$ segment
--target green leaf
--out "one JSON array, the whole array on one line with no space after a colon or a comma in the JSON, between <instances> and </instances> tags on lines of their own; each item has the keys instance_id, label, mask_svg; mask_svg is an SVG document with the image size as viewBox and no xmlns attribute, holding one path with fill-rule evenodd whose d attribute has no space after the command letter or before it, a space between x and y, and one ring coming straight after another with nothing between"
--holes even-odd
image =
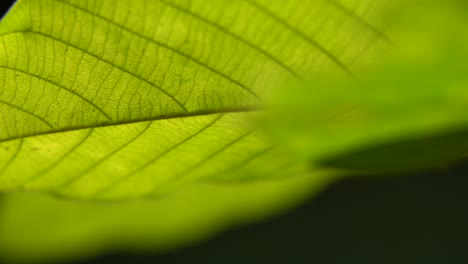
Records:
<instances>
[{"instance_id":1,"label":"green leaf","mask_svg":"<svg viewBox=\"0 0 468 264\"><path fill-rule=\"evenodd\" d=\"M165 250L189 244L212 235L227 226L252 222L278 212L283 211L326 186L333 178L321 176L320 172L315 174L263 182L254 182L247 184L225 184L221 185L201 184L193 185L161 200L153 201L149 200L117 203L98 203L71 201L33 194L18 194L6 196L2 207L2 218L0 222L0 259L1 263L36 262L46 263L73 258L82 258L110 250L141 251Z\"/></svg>"},{"instance_id":2,"label":"green leaf","mask_svg":"<svg viewBox=\"0 0 468 264\"><path fill-rule=\"evenodd\" d=\"M262 105L260 98L276 84L288 78L305 78L325 72L350 77L354 70L368 63L372 53L389 48L388 40L373 24L380 25L375 16L381 6L369 1L290 1L216 1L207 5L205 1L107 1L23 0L18 3L0 25L0 163L0 189L6 191L19 190L52 192L58 195L90 199L122 199L131 197L160 196L182 185L197 181L231 181L260 179L303 173L307 168L273 146L248 120Z\"/></svg>"},{"instance_id":3,"label":"green leaf","mask_svg":"<svg viewBox=\"0 0 468 264\"><path fill-rule=\"evenodd\" d=\"M229 225L257 219L287 208L336 178L335 172L319 170L289 155L272 143L253 123L263 106L263 99L273 87L289 79L309 79L315 75L328 74L349 78L393 47L383 31L387 22L382 19L392 1L352 0L265 1L241 0L193 1L145 0L21 0L0 24L0 190L45 192L69 198L116 200L147 197L160 199L113 203L79 202L28 194L6 194L0 225L0 256L14 262L59 259L98 253L102 250L121 248L142 249L165 249L200 239Z\"/></svg>"},{"instance_id":4,"label":"green leaf","mask_svg":"<svg viewBox=\"0 0 468 264\"><path fill-rule=\"evenodd\" d=\"M436 1L430 4L418 2L405 4L397 14L389 31L398 48L391 56L382 62L380 66L361 74L357 80L352 81L318 76L314 81L292 84L278 90L272 104L276 107L273 121L268 122L273 137L298 157L324 166L355 170L379 171L384 172L418 170L439 167L465 159L468 153L468 119L465 113L468 102L468 77L466 73L468 57L468 38L466 12L466 3L461 1Z\"/></svg>"}]
</instances>

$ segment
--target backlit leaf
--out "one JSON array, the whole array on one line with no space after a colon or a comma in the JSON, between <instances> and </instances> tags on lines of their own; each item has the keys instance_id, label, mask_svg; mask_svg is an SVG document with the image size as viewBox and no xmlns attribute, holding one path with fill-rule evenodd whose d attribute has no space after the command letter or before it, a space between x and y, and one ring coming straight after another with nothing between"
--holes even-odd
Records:
<instances>
[{"instance_id":1,"label":"backlit leaf","mask_svg":"<svg viewBox=\"0 0 468 264\"><path fill-rule=\"evenodd\" d=\"M307 166L299 164L276 148L249 124L248 118L261 108L262 95L286 78L305 78L325 72L350 77L354 70L368 63L370 54L390 47L389 41L378 28L382 22L374 14L384 7L368 1L227 1L147 1L111 1L21 0L0 25L0 173L0 190L49 191L60 195L91 199L120 199L145 196L159 196L183 184L202 180L231 181L293 175L307 170Z\"/></svg>"}]
</instances>

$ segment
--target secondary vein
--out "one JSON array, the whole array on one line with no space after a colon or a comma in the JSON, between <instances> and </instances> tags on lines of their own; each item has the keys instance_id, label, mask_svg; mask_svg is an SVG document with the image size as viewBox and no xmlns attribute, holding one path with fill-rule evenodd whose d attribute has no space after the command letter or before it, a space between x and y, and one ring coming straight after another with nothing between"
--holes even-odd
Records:
<instances>
[{"instance_id":1,"label":"secondary vein","mask_svg":"<svg viewBox=\"0 0 468 264\"><path fill-rule=\"evenodd\" d=\"M258 3L252 0L244 0L248 3L262 12L266 15L270 17L289 30L309 43L316 48L336 64L340 68L346 73L354 78L355 76L348 68L344 63L314 39L306 35L306 34L299 30L277 15Z\"/></svg>"}]
</instances>

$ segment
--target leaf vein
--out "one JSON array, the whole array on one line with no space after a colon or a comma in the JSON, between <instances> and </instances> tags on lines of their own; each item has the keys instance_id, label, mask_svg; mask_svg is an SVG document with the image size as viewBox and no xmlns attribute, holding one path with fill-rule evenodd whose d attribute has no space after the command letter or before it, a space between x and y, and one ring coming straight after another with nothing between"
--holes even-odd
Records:
<instances>
[{"instance_id":1,"label":"leaf vein","mask_svg":"<svg viewBox=\"0 0 468 264\"><path fill-rule=\"evenodd\" d=\"M25 109L10 103L2 100L0 100L0 103L2 103L15 109L28 114L33 117L39 120L51 128L55 128L49 122L42 117L36 114Z\"/></svg>"},{"instance_id":2,"label":"leaf vein","mask_svg":"<svg viewBox=\"0 0 468 264\"><path fill-rule=\"evenodd\" d=\"M334 6L334 7L358 22L371 31L376 35L388 43L392 45L394 45L394 43L384 32L373 25L371 24L352 10L344 5L341 1L337 0L326 0L330 5Z\"/></svg>"},{"instance_id":3,"label":"leaf vein","mask_svg":"<svg viewBox=\"0 0 468 264\"><path fill-rule=\"evenodd\" d=\"M111 183L106 187L95 194L96 197L100 196L110 191L114 188L128 181L133 177L166 155L170 152L174 150L181 145L187 142L205 131L223 117L225 115L220 114L210 122L206 125L196 132L187 137L176 144L165 150L135 170L124 177L120 178L118 181Z\"/></svg>"},{"instance_id":4,"label":"leaf vein","mask_svg":"<svg viewBox=\"0 0 468 264\"><path fill-rule=\"evenodd\" d=\"M249 4L273 19L283 26L303 39L323 53L327 57L331 60L340 68L346 73L351 76L355 77L354 75L342 61L334 55L328 50L314 39L310 37L274 13L265 7L261 5L253 0L244 0Z\"/></svg>"},{"instance_id":5,"label":"leaf vein","mask_svg":"<svg viewBox=\"0 0 468 264\"><path fill-rule=\"evenodd\" d=\"M234 84L249 93L256 98L260 100L260 96L257 94L250 88L245 85L222 72L195 58L175 48L144 35L124 26L118 23L99 14L93 12L82 7L66 2L62 0L55 0L57 1L70 6L87 13L122 29L145 40L155 44L194 62L199 65L211 71Z\"/></svg>"},{"instance_id":6,"label":"leaf vein","mask_svg":"<svg viewBox=\"0 0 468 264\"><path fill-rule=\"evenodd\" d=\"M263 55L292 75L298 78L300 78L298 73L288 66L282 61L266 51L262 49L246 39L239 35L231 31L227 28L220 25L210 20L205 18L198 14L188 9L175 4L165 0L157 0L177 10L193 17L208 25L209 25L225 34L230 36L238 41L243 43L254 50Z\"/></svg>"},{"instance_id":7,"label":"leaf vein","mask_svg":"<svg viewBox=\"0 0 468 264\"><path fill-rule=\"evenodd\" d=\"M9 70L22 73L44 81L62 89L76 96L95 108L96 109L102 113L106 118L112 121L112 118L102 109L90 100L86 98L78 93L62 85L50 80L38 75L17 68L7 67L9 66L0 65L0 68L8 69Z\"/></svg>"},{"instance_id":8,"label":"leaf vein","mask_svg":"<svg viewBox=\"0 0 468 264\"><path fill-rule=\"evenodd\" d=\"M243 134L231 141L226 144L219 149L215 151L194 165L189 167L179 174L175 176L167 183L165 184L169 184L177 181L178 180L183 178L207 162L211 160L223 152L227 149L243 139L249 135L255 130L253 129L252 129L247 132ZM155 187L148 193L152 193L155 192L157 188Z\"/></svg>"},{"instance_id":9,"label":"leaf vein","mask_svg":"<svg viewBox=\"0 0 468 264\"><path fill-rule=\"evenodd\" d=\"M83 145L86 140L90 137L94 130L94 128L91 128L87 134L76 144L71 148L55 162L50 166L46 168L34 176L26 180L23 184L26 188L30 185L36 180L46 173L50 171L57 166L70 155L74 152L82 145Z\"/></svg>"},{"instance_id":10,"label":"leaf vein","mask_svg":"<svg viewBox=\"0 0 468 264\"><path fill-rule=\"evenodd\" d=\"M80 51L94 58L120 70L124 72L157 89L169 97L185 111L188 111L183 104L179 101L172 95L160 87L142 77L135 74L121 67L94 54L78 46L74 45L71 44L59 38L40 32L36 31L29 30L23 32L27 32L43 36L43 37L51 39ZM22 32L17 32L20 33Z\"/></svg>"},{"instance_id":11,"label":"leaf vein","mask_svg":"<svg viewBox=\"0 0 468 264\"><path fill-rule=\"evenodd\" d=\"M20 139L18 146L15 152L12 156L8 161L4 167L0 171L0 177L4 174L6 170L7 170L16 159L20 152L23 145L24 140L22 139Z\"/></svg>"},{"instance_id":12,"label":"leaf vein","mask_svg":"<svg viewBox=\"0 0 468 264\"><path fill-rule=\"evenodd\" d=\"M82 172L75 176L71 179L63 183L59 186L57 188L63 189L67 187L72 185L77 182L95 168L102 164L107 160L116 154L136 140L146 132L149 128L153 122L151 120L145 128L136 135L116 149L112 151L107 155L102 158L86 169Z\"/></svg>"}]
</instances>

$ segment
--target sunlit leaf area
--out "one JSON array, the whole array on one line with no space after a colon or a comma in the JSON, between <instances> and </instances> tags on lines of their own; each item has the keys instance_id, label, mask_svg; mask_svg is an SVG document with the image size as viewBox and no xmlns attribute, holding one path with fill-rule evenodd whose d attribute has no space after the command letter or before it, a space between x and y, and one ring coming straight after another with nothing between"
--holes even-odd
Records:
<instances>
[{"instance_id":1,"label":"sunlit leaf area","mask_svg":"<svg viewBox=\"0 0 468 264\"><path fill-rule=\"evenodd\" d=\"M468 150L468 4L463 0L406 1L394 0L33 0L3 1L4 15L0 22L0 263L390 263L468 263L468 235L465 191Z\"/></svg>"}]
</instances>

